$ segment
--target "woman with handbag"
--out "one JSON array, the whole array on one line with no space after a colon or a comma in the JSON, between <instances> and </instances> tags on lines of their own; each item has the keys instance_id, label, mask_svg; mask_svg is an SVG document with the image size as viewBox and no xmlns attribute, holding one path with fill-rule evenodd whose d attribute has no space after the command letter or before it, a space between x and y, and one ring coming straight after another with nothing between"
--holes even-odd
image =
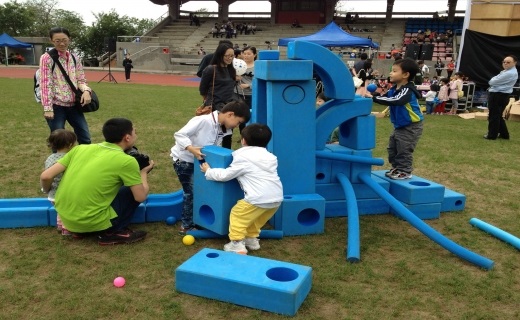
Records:
<instances>
[{"instance_id":1,"label":"woman with handbag","mask_svg":"<svg viewBox=\"0 0 520 320\"><path fill-rule=\"evenodd\" d=\"M75 107L76 95L75 91L71 88L66 79L67 76L78 89L82 91L80 102L85 105L90 103L92 90L88 87L81 61L75 54L68 50L70 42L70 34L67 29L60 27L55 27L50 30L49 34L51 42L55 45L55 49L51 50L53 53L46 53L41 56L40 61L40 74L41 102L43 106L43 113L51 132L57 129L65 129L65 120L71 125L78 139L78 144L91 144L91 138L87 122L81 109ZM56 60L62 65L66 75L56 66L56 62L51 55L57 52Z\"/></svg>"},{"instance_id":2,"label":"woman with handbag","mask_svg":"<svg viewBox=\"0 0 520 320\"><path fill-rule=\"evenodd\" d=\"M212 111L216 110L220 111L225 104L233 100L234 91L237 79L236 72L232 64L233 60L235 56L233 46L226 43L222 43L217 47L210 65L206 67L203 71L199 87L199 91L204 100L204 106L211 106ZM221 145L226 148L231 148L231 136L226 136Z\"/></svg>"},{"instance_id":3,"label":"woman with handbag","mask_svg":"<svg viewBox=\"0 0 520 320\"><path fill-rule=\"evenodd\" d=\"M238 97L239 100L243 98L248 106L251 108L252 106L252 85L254 73L254 64L257 57L257 52L256 47L248 46L242 49L242 59L246 62L247 68L244 74L239 77L240 79L238 86L236 88L235 93ZM242 132L242 129L247 125L243 122L239 127L240 132Z\"/></svg>"}]
</instances>

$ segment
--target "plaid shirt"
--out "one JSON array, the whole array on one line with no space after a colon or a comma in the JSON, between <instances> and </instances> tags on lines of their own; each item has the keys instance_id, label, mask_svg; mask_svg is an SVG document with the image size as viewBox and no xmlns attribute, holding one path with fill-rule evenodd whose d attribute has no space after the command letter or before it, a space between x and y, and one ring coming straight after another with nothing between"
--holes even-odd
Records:
<instances>
[{"instance_id":1,"label":"plaid shirt","mask_svg":"<svg viewBox=\"0 0 520 320\"><path fill-rule=\"evenodd\" d=\"M52 111L54 103L56 105L67 107L73 106L75 101L75 95L65 79L58 65L54 65L54 72L52 72L52 67L54 63L52 57L48 54L43 54L40 59L40 75L41 99L44 111ZM75 55L76 63L74 65L74 61L71 57L71 53L68 51L64 53L59 52L59 60L71 79L72 83L77 84L82 91L90 90L87 84L83 68L78 57Z\"/></svg>"}]
</instances>

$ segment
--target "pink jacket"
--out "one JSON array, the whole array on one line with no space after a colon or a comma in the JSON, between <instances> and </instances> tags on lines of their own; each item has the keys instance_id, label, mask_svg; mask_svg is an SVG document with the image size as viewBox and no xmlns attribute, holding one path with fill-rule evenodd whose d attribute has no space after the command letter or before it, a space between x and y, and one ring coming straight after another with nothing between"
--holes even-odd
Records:
<instances>
[{"instance_id":1,"label":"pink jacket","mask_svg":"<svg viewBox=\"0 0 520 320\"><path fill-rule=\"evenodd\" d=\"M450 90L449 94L449 98L452 99L458 99L458 90L462 90L462 80L458 79L457 80L451 81L449 85Z\"/></svg>"}]
</instances>

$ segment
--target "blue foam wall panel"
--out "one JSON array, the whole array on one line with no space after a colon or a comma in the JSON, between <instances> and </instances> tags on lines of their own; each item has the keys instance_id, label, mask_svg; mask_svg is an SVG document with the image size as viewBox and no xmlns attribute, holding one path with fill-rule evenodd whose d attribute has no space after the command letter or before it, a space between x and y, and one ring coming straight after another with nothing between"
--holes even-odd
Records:
<instances>
[{"instance_id":1,"label":"blue foam wall panel","mask_svg":"<svg viewBox=\"0 0 520 320\"><path fill-rule=\"evenodd\" d=\"M279 261L204 248L179 266L175 271L175 289L180 292L271 312L285 315L294 316L310 291L312 284L312 268L300 265Z\"/></svg>"}]
</instances>

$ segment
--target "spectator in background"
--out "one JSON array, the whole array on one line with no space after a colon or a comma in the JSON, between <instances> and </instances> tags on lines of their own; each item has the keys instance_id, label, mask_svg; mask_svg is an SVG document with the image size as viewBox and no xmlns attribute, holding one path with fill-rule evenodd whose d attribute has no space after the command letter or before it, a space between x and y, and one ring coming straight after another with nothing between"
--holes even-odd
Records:
<instances>
[{"instance_id":1,"label":"spectator in background","mask_svg":"<svg viewBox=\"0 0 520 320\"><path fill-rule=\"evenodd\" d=\"M356 62L354 65L354 69L356 74L358 74L360 70L364 68L366 60L368 59L368 55L365 53L361 53L360 58L361 60Z\"/></svg>"},{"instance_id":2,"label":"spectator in background","mask_svg":"<svg viewBox=\"0 0 520 320\"><path fill-rule=\"evenodd\" d=\"M437 76L440 77L445 66L439 58L438 57L436 64L434 65L436 72Z\"/></svg>"},{"instance_id":3,"label":"spectator in background","mask_svg":"<svg viewBox=\"0 0 520 320\"><path fill-rule=\"evenodd\" d=\"M202 77L203 70L208 66L213 58L214 54L215 53L211 53L206 55L202 58L202 59L199 65L198 70L196 74L199 78ZM231 46L233 46L233 43L229 40L224 39L219 41L219 45L225 43Z\"/></svg>"},{"instance_id":4,"label":"spectator in background","mask_svg":"<svg viewBox=\"0 0 520 320\"><path fill-rule=\"evenodd\" d=\"M447 67L447 77L448 79L451 78L452 75L454 70L455 70L455 65L453 61L451 61L447 64L446 69Z\"/></svg>"}]
</instances>

